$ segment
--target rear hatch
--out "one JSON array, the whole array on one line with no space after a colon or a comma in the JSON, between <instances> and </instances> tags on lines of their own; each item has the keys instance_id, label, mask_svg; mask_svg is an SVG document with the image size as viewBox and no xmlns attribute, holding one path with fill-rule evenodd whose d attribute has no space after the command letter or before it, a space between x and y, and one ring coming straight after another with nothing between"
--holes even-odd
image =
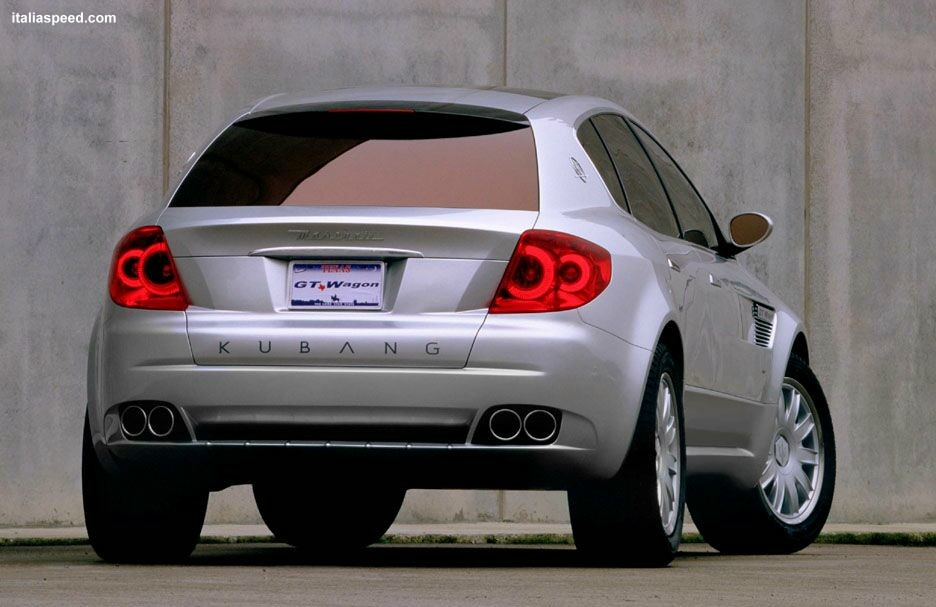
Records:
<instances>
[{"instance_id":1,"label":"rear hatch","mask_svg":"<svg viewBox=\"0 0 936 607\"><path fill-rule=\"evenodd\" d=\"M538 183L532 130L522 116L488 109L449 105L412 107L371 103L367 106L309 107L250 117L231 126L208 148L186 176L160 220L191 303L187 311L189 337L196 363L210 365L260 365L462 367L521 232L533 227L538 213Z\"/></svg>"}]
</instances>

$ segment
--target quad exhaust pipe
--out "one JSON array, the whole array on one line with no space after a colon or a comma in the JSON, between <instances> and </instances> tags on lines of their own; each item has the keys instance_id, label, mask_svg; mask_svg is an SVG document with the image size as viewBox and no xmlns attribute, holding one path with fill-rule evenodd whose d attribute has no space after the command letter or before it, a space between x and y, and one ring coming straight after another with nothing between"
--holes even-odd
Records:
<instances>
[{"instance_id":1,"label":"quad exhaust pipe","mask_svg":"<svg viewBox=\"0 0 936 607\"><path fill-rule=\"evenodd\" d=\"M490 433L498 440L504 442L510 441L518 437L522 429L523 424L519 414L514 410L506 408L495 410L488 419Z\"/></svg>"},{"instance_id":2,"label":"quad exhaust pipe","mask_svg":"<svg viewBox=\"0 0 936 607\"><path fill-rule=\"evenodd\" d=\"M554 414L544 409L533 409L523 416L517 411L511 408L504 407L494 411L488 418L488 428L492 437L501 442L515 441L523 432L525 438L536 443L543 443L551 440L555 437L558 427L558 420Z\"/></svg>"},{"instance_id":3,"label":"quad exhaust pipe","mask_svg":"<svg viewBox=\"0 0 936 607\"><path fill-rule=\"evenodd\" d=\"M140 406L132 405L125 408L122 413L120 418L122 431L128 438L135 438L141 436L147 428L147 414Z\"/></svg>"},{"instance_id":4,"label":"quad exhaust pipe","mask_svg":"<svg viewBox=\"0 0 936 607\"><path fill-rule=\"evenodd\" d=\"M147 427L151 434L158 438L163 438L169 435L172 431L174 427L175 417L171 409L163 405L157 405L149 412Z\"/></svg>"},{"instance_id":5,"label":"quad exhaust pipe","mask_svg":"<svg viewBox=\"0 0 936 607\"><path fill-rule=\"evenodd\" d=\"M536 442L545 442L551 440L555 435L557 430L558 424L555 416L547 410L537 409L528 413L524 418L523 423L524 431L527 437Z\"/></svg>"},{"instance_id":6,"label":"quad exhaust pipe","mask_svg":"<svg viewBox=\"0 0 936 607\"><path fill-rule=\"evenodd\" d=\"M173 432L175 424L175 414L170 407L163 405L156 405L148 410L138 405L129 405L124 408L120 415L120 421L121 429L127 438L138 438L146 434L153 438L165 438Z\"/></svg>"}]
</instances>

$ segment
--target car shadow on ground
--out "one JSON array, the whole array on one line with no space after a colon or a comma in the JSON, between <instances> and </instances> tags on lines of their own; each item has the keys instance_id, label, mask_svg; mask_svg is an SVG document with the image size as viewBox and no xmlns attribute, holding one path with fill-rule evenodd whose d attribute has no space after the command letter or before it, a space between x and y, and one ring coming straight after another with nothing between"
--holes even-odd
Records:
<instances>
[{"instance_id":1,"label":"car shadow on ground","mask_svg":"<svg viewBox=\"0 0 936 607\"><path fill-rule=\"evenodd\" d=\"M281 544L236 544L232 545L201 545L185 565L210 567L225 566L297 566L395 568L539 568L562 567L577 568L604 567L608 565L593 562L570 546L462 545L426 545L414 546L398 545L374 546L362 551L345 555L325 555L305 553ZM701 545L682 549L676 559L706 558L720 555Z\"/></svg>"}]
</instances>

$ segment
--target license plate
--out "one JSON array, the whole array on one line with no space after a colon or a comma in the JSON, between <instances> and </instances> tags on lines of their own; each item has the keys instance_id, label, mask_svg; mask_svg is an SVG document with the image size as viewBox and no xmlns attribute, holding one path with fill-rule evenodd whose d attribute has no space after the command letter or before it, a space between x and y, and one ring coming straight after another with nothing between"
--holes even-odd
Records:
<instances>
[{"instance_id":1,"label":"license plate","mask_svg":"<svg viewBox=\"0 0 936 607\"><path fill-rule=\"evenodd\" d=\"M385 270L385 262L319 262L291 261L288 270L288 291L289 307L293 309L358 309L381 310Z\"/></svg>"}]
</instances>

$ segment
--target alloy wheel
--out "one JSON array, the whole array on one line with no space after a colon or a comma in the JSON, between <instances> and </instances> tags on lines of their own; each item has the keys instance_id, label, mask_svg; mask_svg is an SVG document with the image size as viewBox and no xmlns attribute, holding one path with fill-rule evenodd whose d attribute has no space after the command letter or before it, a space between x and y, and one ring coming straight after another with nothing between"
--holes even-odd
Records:
<instances>
[{"instance_id":1,"label":"alloy wheel","mask_svg":"<svg viewBox=\"0 0 936 607\"><path fill-rule=\"evenodd\" d=\"M679 421L676 405L674 384L668 373L664 373L661 377L657 395L655 441L657 488L657 496L661 518L666 536L671 535L675 530L680 507L681 469L681 449L679 437Z\"/></svg>"},{"instance_id":2,"label":"alloy wheel","mask_svg":"<svg viewBox=\"0 0 936 607\"><path fill-rule=\"evenodd\" d=\"M802 385L791 378L785 378L777 408L775 429L759 485L761 496L776 517L788 524L797 524L806 519L813 511L822 485L824 466L824 453L821 428L816 408L809 395Z\"/></svg>"}]
</instances>

